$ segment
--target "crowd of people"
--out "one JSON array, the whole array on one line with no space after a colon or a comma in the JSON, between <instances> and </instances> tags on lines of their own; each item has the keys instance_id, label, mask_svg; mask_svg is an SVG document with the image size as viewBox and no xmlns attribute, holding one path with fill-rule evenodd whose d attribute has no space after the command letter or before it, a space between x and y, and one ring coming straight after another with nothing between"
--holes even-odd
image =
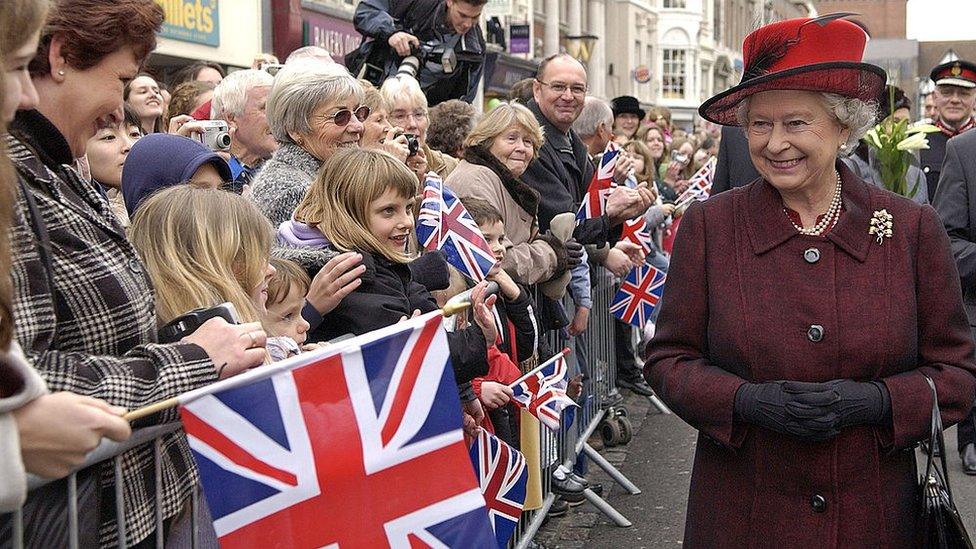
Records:
<instances>
[{"instance_id":1,"label":"crowd of people","mask_svg":"<svg viewBox=\"0 0 976 549\"><path fill-rule=\"evenodd\" d=\"M300 48L283 62L259 55L253 68L230 72L203 61L185 68L170 85L142 70L164 18L155 1L9 0L0 5L4 150L0 171L0 382L0 512L23 505L26 473L59 478L78 466L103 437L124 441L132 431L122 414L249 370L435 310L462 293L473 307L454 321L448 340L467 435L489 428L513 447L520 447L520 421L508 385L559 350L548 348L543 333L558 330L573 341L578 373L589 377L587 329L594 311L593 288L605 272L618 279L645 263L670 274L666 298L639 335L626 321L612 322L618 386L642 395L658 394L700 433L685 543L702 547L738 546L747 539L798 541L790 520L830 506L868 508L861 521L807 521L809 540L823 540L828 528L842 546L880 538L893 547L912 539L912 504L902 497L915 459L903 451L928 433L926 376L934 381L947 425L968 415L973 399L973 345L945 230L928 204L956 205L937 189L942 160L908 171L917 193L905 201L879 190L876 161L859 139L879 118L907 117L910 104L852 50L844 64L786 55L752 74L747 54L744 82L706 102L696 128L680 129L663 106L645 110L635 97L589 97L586 68L566 53L544 58L535 77L514 85L510 97L482 115L466 101L441 97L433 80L398 73L377 83L358 79L320 47ZM92 499L81 507L87 544L116 545L122 518L128 546L150 546L185 535L191 524L189 499L198 477L185 436L179 431L162 439L162 486L154 480L151 448L138 447L121 458L125 517L116 517L112 472L101 466L86 476ZM457 194L485 237L498 264L477 285L449 266L441 252L420 250L414 229L424 182L433 171ZM971 126L976 72L934 73L942 127L958 134ZM820 45L832 37L863 48L863 30L841 19L811 26L795 19L760 29L760 41L806 31ZM576 220L594 174L611 142L620 149L602 212ZM215 317L174 341L160 342L159 330L189 311L232 303L240 322ZM32 501L24 508L28 538L56 546L58 530L43 527L52 502ZM599 487L562 465L551 473L563 505L583 501L582 490ZM370 24L374 5L364 0L356 21L401 50L418 38ZM683 201L694 174L717 158L711 199ZM846 455L843 467L871 459L871 490L845 485L836 454ZM643 219L650 232L648 247L621 237L626 222ZM475 46L484 42L463 10L447 16ZM876 238L867 229L881 211L897 220L897 228ZM959 254L972 226L962 218L951 247ZM976 443L960 436L960 448L976 474ZM177 420L172 409L139 421L133 428ZM452 97L469 91L468 81L450 80ZM164 529L156 533L154 497L159 500ZM754 506L720 498L739 492ZM959 101L968 104L968 115L953 117Z\"/></svg>"}]
</instances>

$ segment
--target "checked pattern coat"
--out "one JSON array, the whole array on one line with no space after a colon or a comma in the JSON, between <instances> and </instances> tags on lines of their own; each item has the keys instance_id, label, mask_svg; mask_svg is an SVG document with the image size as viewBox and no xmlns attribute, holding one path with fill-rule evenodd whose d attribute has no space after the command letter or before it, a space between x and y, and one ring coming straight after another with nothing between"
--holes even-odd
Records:
<instances>
[{"instance_id":1,"label":"checked pattern coat","mask_svg":"<svg viewBox=\"0 0 976 549\"><path fill-rule=\"evenodd\" d=\"M216 381L215 369L204 350L193 344L157 345L154 296L149 277L103 196L74 170L69 147L57 129L38 112L20 112L4 142L20 179L11 238L16 337L32 365L43 375L51 391L72 391L133 409ZM154 493L160 492L164 519L178 514L198 479L183 432L163 438L162 487L155 487L151 445L138 448L122 455L127 539L129 545L147 537L154 529ZM101 474L100 540L103 546L117 544L111 462ZM23 190L29 191L47 233L48 261L40 253L40 234ZM154 415L153 422L161 423L177 420L176 410Z\"/></svg>"}]
</instances>

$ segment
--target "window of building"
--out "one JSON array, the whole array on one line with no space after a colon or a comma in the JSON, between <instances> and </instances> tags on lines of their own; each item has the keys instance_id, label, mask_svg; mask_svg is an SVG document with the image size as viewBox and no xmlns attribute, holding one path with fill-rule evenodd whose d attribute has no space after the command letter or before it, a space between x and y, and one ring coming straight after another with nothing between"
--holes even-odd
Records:
<instances>
[{"instance_id":1,"label":"window of building","mask_svg":"<svg viewBox=\"0 0 976 549\"><path fill-rule=\"evenodd\" d=\"M685 97L686 85L686 51L682 49L663 49L662 76L662 94L664 98L671 99L682 99Z\"/></svg>"},{"instance_id":2,"label":"window of building","mask_svg":"<svg viewBox=\"0 0 976 549\"><path fill-rule=\"evenodd\" d=\"M663 8L686 8L686 0L663 0Z\"/></svg>"}]
</instances>

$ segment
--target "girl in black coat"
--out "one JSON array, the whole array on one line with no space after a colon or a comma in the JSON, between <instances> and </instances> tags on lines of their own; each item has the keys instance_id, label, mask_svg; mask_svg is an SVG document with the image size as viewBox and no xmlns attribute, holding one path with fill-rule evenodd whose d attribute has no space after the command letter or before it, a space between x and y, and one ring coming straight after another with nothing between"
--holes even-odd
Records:
<instances>
[{"instance_id":1,"label":"girl in black coat","mask_svg":"<svg viewBox=\"0 0 976 549\"><path fill-rule=\"evenodd\" d=\"M407 246L414 228L413 208L417 191L417 178L403 163L386 153L363 149L342 149L327 161L294 215L296 221L320 232L335 250L360 252L365 269L359 286L323 317L320 333L327 339L350 333L358 335L390 325L412 316L432 311L439 308L429 291L413 279L408 264ZM487 372L487 341L494 343L497 334L488 309L483 298L484 285L473 294L476 323L466 329L448 334L451 358L457 382L464 383Z\"/></svg>"}]
</instances>

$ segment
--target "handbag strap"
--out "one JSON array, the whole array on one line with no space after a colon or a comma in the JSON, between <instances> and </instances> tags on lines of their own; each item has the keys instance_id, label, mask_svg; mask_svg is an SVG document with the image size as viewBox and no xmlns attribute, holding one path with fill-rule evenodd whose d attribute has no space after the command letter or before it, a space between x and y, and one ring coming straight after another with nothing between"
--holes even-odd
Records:
<instances>
[{"instance_id":1,"label":"handbag strap","mask_svg":"<svg viewBox=\"0 0 976 549\"><path fill-rule=\"evenodd\" d=\"M948 474L948 470L946 458L946 450L944 442L943 429L940 410L938 404L938 398L936 386L931 378L924 376L928 384L932 394L932 402L931 429L929 443L929 450L927 459L925 477L922 481L926 482L933 472L940 476L944 484L950 502L954 506ZM937 454L936 449L940 449L941 472L938 468L934 460L934 454Z\"/></svg>"}]
</instances>

